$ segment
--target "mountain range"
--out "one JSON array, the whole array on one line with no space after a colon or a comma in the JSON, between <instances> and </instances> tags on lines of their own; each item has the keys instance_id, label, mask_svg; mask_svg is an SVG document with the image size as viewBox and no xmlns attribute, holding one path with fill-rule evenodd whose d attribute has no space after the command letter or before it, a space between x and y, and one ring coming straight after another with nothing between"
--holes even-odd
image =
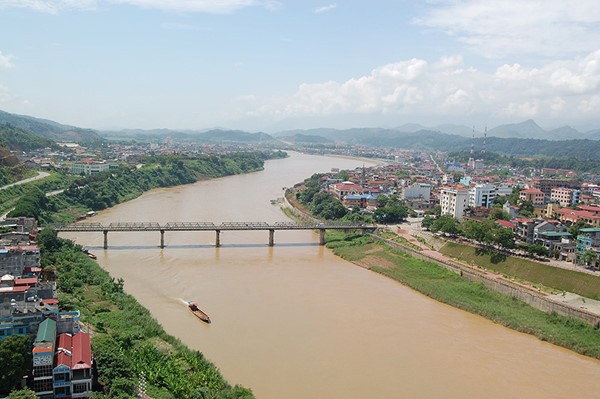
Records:
<instances>
[{"instance_id":1,"label":"mountain range","mask_svg":"<svg viewBox=\"0 0 600 399\"><path fill-rule=\"evenodd\" d=\"M559 153L563 153L561 142L568 147L567 142L585 140L586 146L594 148L600 143L600 129L582 133L571 127L567 126L551 130L544 130L531 119L520 123L501 125L483 132L477 131L467 126L448 124L427 127L417 124L406 124L393 128L364 128L342 129L323 128L303 130L291 130L279 132L272 135L260 132L256 133L221 128L206 130L189 130L157 129L151 130L133 129L113 131L100 131L61 124L54 121L0 111L0 126L10 126L19 130L8 137L21 137L25 134L31 134L55 141L67 141L76 142L86 145L97 143L107 139L160 141L169 136L173 141L196 143L257 143L276 142L323 145L340 143L407 148L438 149L456 151L468 149L472 141L478 149L483 148L484 132L488 135L485 141L487 150L518 154L520 147L525 147L524 152L532 156L532 148L545 148L544 154L550 156L555 155L547 151L554 149Z\"/></svg>"}]
</instances>

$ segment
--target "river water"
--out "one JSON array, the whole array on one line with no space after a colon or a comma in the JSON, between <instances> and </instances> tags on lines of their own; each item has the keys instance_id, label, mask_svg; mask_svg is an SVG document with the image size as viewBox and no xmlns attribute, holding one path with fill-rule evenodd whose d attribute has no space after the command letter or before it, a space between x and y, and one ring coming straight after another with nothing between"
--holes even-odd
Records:
<instances>
[{"instance_id":1,"label":"river water","mask_svg":"<svg viewBox=\"0 0 600 399\"><path fill-rule=\"evenodd\" d=\"M200 350L217 365L229 382L250 387L259 399L359 398L600 398L600 362L510 330L482 318L434 301L387 278L337 258L328 250L318 245L318 234L311 231L279 231L275 233L275 247L267 247L268 232L242 232L221 233L222 248L214 248L214 232L165 232L166 249L159 249L160 233L109 233L109 250L102 250L102 233L63 234L93 251L98 257L98 262L115 277L124 277L126 291L136 297L170 333L192 348ZM93 222L246 221L288 221L287 217L269 201L282 196L282 187L288 187L316 172L327 172L333 167L350 168L361 166L363 162L347 159L293 154L290 158L266 162L265 171L205 181L186 186L154 190L137 199L102 212L93 218ZM196 300L213 321L210 325L204 324L188 312L185 300Z\"/></svg>"}]
</instances>

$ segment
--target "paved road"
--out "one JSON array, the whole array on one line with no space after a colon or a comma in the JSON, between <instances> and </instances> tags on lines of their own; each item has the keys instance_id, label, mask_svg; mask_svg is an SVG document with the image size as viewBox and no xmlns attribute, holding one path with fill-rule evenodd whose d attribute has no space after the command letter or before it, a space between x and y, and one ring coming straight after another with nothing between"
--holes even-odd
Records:
<instances>
[{"instance_id":1,"label":"paved road","mask_svg":"<svg viewBox=\"0 0 600 399\"><path fill-rule=\"evenodd\" d=\"M38 172L38 175L27 179L21 180L17 182L0 187L0 189L6 189L10 187L30 182L48 177L50 174L46 172Z\"/></svg>"}]
</instances>

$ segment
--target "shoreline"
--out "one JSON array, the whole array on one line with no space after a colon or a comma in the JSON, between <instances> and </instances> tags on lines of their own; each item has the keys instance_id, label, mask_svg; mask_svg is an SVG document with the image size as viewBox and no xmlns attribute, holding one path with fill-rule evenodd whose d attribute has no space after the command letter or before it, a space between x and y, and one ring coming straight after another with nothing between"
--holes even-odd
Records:
<instances>
[{"instance_id":1,"label":"shoreline","mask_svg":"<svg viewBox=\"0 0 600 399\"><path fill-rule=\"evenodd\" d=\"M584 321L580 318L561 316L554 312L545 312L518 298L519 306L515 306L517 313L532 313L531 318L542 318L541 326L537 325L530 326L511 319L511 315L500 316L492 310L488 309L483 310L461 303L460 298L445 298L430 287L426 289L420 288L408 278L402 278L397 272L398 266L388 259L389 255L377 257L372 255L366 251L345 256L343 251L347 246L338 247L327 243L327 247L333 251L335 255L357 266L383 275L437 301L485 318L493 322L509 328L515 331L529 334L543 340L585 356L600 359L600 350L579 345L578 336L570 336L576 328L580 329L582 335L599 340L598 345L600 349L600 340L598 315L590 314L591 321ZM463 270L452 265L444 265L438 260L429 257L424 254L415 253L401 244L395 243L393 247L382 240L391 251L402 251L404 257L409 258L416 262L426 263L441 269L448 273L448 280L435 282L441 286L449 285L452 278L458 277L463 283L473 286L481 286L489 292L491 297L503 297L502 302L517 300L518 295L507 295L501 290L496 291L483 282L476 279L467 278L468 272L463 278ZM313 218L304 211L293 206L293 201L289 201L288 196L295 191L289 190L285 197L285 204L293 209L292 213L298 217ZM564 331L566 338L556 336L557 332L553 329L556 325L560 327L573 328L573 331ZM582 311L567 304L551 301L566 308L571 308L578 312ZM510 282L498 282L514 290ZM478 274L483 272L473 268L473 274ZM576 323L581 325L577 327L570 325ZM505 306L498 302L497 307ZM532 292L526 294L533 295L537 294Z\"/></svg>"}]
</instances>

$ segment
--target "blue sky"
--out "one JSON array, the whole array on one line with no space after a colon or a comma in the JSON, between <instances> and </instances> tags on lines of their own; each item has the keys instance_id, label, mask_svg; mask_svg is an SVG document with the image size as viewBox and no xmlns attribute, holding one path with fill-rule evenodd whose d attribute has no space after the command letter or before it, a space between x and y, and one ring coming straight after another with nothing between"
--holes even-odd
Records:
<instances>
[{"instance_id":1,"label":"blue sky","mask_svg":"<svg viewBox=\"0 0 600 399\"><path fill-rule=\"evenodd\" d=\"M443 123L491 126L533 118L546 128L568 125L584 130L600 127L600 3L596 0L534 0L477 1L473 0L389 1L159 0L0 0L0 109L90 128L179 128L200 129L218 126L268 132L292 128L385 126L391 127L413 122L430 126Z\"/></svg>"}]
</instances>

